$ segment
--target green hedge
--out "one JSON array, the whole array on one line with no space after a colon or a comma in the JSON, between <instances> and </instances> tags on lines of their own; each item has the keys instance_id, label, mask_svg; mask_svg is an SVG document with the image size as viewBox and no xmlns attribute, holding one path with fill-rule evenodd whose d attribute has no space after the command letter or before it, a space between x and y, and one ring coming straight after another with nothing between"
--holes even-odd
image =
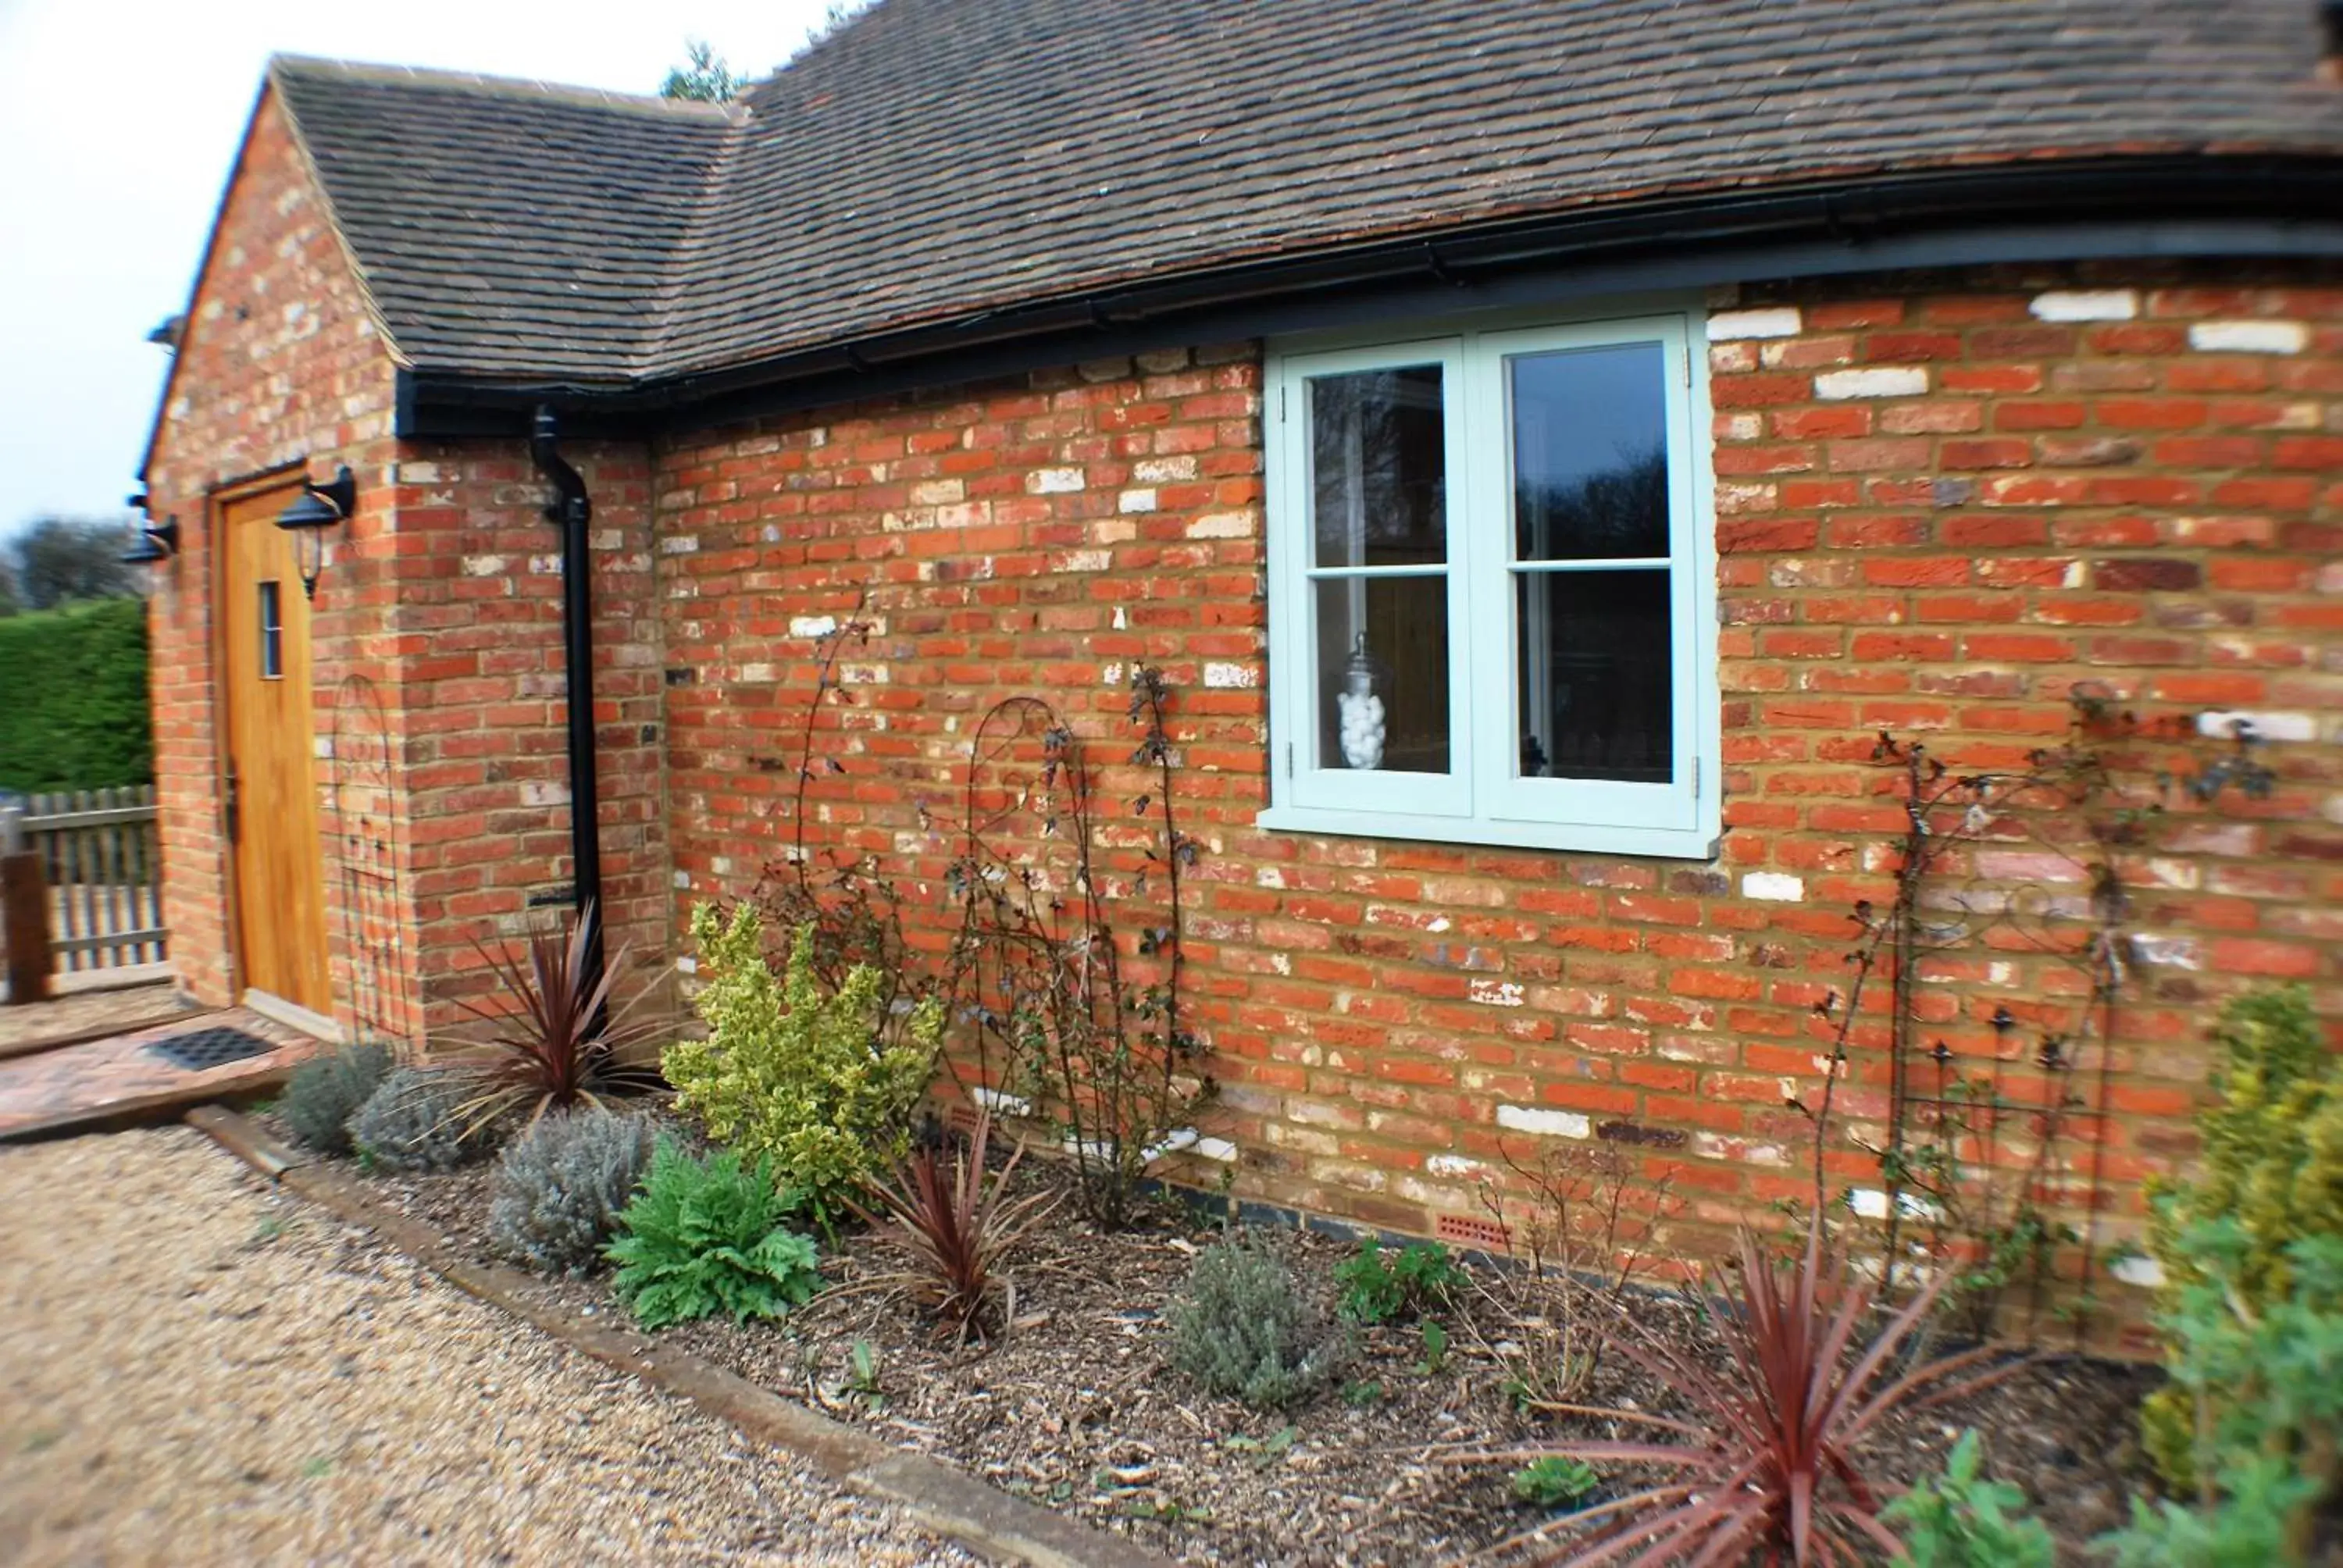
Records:
<instances>
[{"instance_id":1,"label":"green hedge","mask_svg":"<svg viewBox=\"0 0 2343 1568\"><path fill-rule=\"evenodd\" d=\"M0 789L27 791L107 788L151 782L153 749L147 679L148 650L145 601L136 598L67 604L51 610L0 618Z\"/></svg>"}]
</instances>

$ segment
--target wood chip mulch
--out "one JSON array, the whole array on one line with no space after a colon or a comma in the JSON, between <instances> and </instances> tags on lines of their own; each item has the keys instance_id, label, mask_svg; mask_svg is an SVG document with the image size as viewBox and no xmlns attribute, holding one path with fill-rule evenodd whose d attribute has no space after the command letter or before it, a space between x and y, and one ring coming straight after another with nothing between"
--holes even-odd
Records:
<instances>
[{"instance_id":1,"label":"wood chip mulch","mask_svg":"<svg viewBox=\"0 0 2343 1568\"><path fill-rule=\"evenodd\" d=\"M1509 1463L1454 1464L1457 1450L1540 1442L1565 1433L1645 1440L1651 1434L1584 1417L1524 1415L1506 1388L1522 1342L1520 1282L1477 1265L1475 1290L1444 1315L1452 1342L1443 1365L1427 1371L1421 1329L1410 1323L1366 1330L1342 1384L1291 1411L1264 1414L1200 1392L1168 1364L1161 1312L1218 1228L1168 1206L1134 1231L1100 1235L1066 1206L1015 1262L1012 1324L990 1344L951 1345L906 1303L882 1292L850 1288L897 1267L893 1251L870 1235L850 1235L824 1250L823 1271L839 1286L780 1325L707 1322L667 1331L669 1341L904 1447L938 1455L1002 1488L1138 1538L1188 1563L1360 1565L1525 1560L1526 1548L1496 1549L1554 1518L1513 1499ZM1936 1471L1964 1428L1979 1430L1991 1472L2025 1488L2068 1554L2117 1523L2146 1473L2135 1443L2137 1402L2160 1379L2152 1370L2076 1356L2046 1355L2003 1383L1962 1402L1896 1417L1864 1444L1868 1474L1893 1486ZM440 1176L376 1178L383 1196L487 1258L490 1165ZM1279 1231L1275 1239L1309 1287L1332 1306L1331 1269L1352 1247L1314 1232ZM1587 1403L1664 1411L1668 1395L1615 1355L1604 1364ZM1654 1296L1639 1312L1693 1354L1715 1362L1720 1352L1686 1303ZM622 1314L604 1276L546 1282L548 1296L582 1313ZM876 1354L877 1397L850 1386L856 1344ZM1063 1182L1063 1173L1027 1161L1017 1184Z\"/></svg>"}]
</instances>

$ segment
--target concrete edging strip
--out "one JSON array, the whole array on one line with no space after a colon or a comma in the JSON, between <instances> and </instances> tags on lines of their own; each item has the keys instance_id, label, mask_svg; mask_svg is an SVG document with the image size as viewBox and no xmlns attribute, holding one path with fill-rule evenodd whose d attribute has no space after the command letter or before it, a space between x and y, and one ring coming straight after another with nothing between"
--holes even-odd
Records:
<instances>
[{"instance_id":1,"label":"concrete edging strip","mask_svg":"<svg viewBox=\"0 0 2343 1568\"><path fill-rule=\"evenodd\" d=\"M349 1223L364 1226L467 1293L518 1318L547 1336L680 1398L761 1441L788 1451L847 1489L894 1503L930 1530L992 1559L1050 1568L1169 1568L1170 1560L1126 1539L1097 1530L990 1486L937 1459L890 1445L766 1389L698 1355L659 1343L636 1332L581 1320L537 1300L542 1282L518 1270L463 1258L434 1231L378 1203L347 1172L308 1162L244 1117L222 1106L202 1106L186 1112L185 1120L256 1171Z\"/></svg>"}]
</instances>

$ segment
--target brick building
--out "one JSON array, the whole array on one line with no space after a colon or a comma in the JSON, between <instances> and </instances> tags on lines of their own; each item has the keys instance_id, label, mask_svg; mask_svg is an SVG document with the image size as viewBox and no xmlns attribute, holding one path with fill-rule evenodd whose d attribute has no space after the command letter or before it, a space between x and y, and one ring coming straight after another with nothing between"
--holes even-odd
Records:
<instances>
[{"instance_id":1,"label":"brick building","mask_svg":"<svg viewBox=\"0 0 2343 1568\"><path fill-rule=\"evenodd\" d=\"M731 106L698 105L304 60L272 66L220 211L145 470L151 512L183 530L152 608L170 924L183 985L211 1003L253 990L326 1023L421 1038L481 976L472 941L524 929L571 898L581 849L639 980L689 968L689 908L743 895L795 836L799 742L825 630L859 612L870 629L837 668L850 701L820 708L807 843L874 858L933 942L975 726L1001 698L1046 694L1093 745L1119 830L1128 675L1152 663L1172 682L1178 801L1201 848L1185 906L1192 1011L1222 1090L1202 1144L1252 1196L1410 1232L1478 1235L1476 1181L1510 1154L1554 1141L1622 1148L1715 1221L1806 1185L1799 1114L1827 1060L1857 901L1891 899L1902 774L1872 756L1884 730L1963 769L2016 769L2066 731L2077 693L2218 740L2247 723L2272 790L2177 809L2123 855L2121 1012L2103 1038L2074 1023L2086 870L2018 830L1986 831L1936 897L1970 923L1913 972L1916 1027L2032 1095L2045 1032L2079 1041L2089 1126L2054 1173L2127 1222L2140 1176L2186 1154L2209 1010L2244 983L2300 979L2343 1018L2343 101L2314 3L1459 0L1388 7L1145 0L888 0ZM564 582L589 595L593 819L574 834ZM347 466L355 495L307 594L281 508ZM1860 1023L1841 1103L1859 1123L1885 1114L1892 1040ZM572 538L545 518L567 468L591 508Z\"/></svg>"}]
</instances>

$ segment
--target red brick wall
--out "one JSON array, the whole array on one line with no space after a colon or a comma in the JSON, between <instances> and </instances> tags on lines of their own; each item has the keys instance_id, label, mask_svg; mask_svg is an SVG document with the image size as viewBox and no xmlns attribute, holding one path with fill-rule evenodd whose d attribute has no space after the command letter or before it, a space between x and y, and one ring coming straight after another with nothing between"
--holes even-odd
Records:
<instances>
[{"instance_id":1,"label":"red brick wall","mask_svg":"<svg viewBox=\"0 0 2343 1568\"><path fill-rule=\"evenodd\" d=\"M336 538L316 595L313 638L317 772L335 1012L347 1027L369 978L387 977L397 994L372 1000L371 1013L419 1037L460 1019L450 999L483 986L474 947L556 919L528 896L562 890L570 877L558 534L539 513L548 495L520 443L402 444L391 435L394 366L274 100L263 102L230 191L176 367L149 484L153 514L177 516L186 543L153 601L154 696L172 955L184 985L208 1004L234 1000L213 699L209 496L219 487L302 464L318 478L347 462L358 479L358 514ZM598 737L605 882L614 950L627 943L643 979L664 975L667 960L658 629L651 606L649 463L641 446L601 445L571 451L593 494ZM387 744L388 788L368 789L345 767L339 777L388 855L397 913L355 936L369 958L395 954L405 966L352 965L356 910L342 869L345 824L337 815L335 746L349 759L367 742L350 699L354 677L372 682Z\"/></svg>"},{"instance_id":2,"label":"red brick wall","mask_svg":"<svg viewBox=\"0 0 2343 1568\"><path fill-rule=\"evenodd\" d=\"M2130 1215L2137 1176L2183 1148L2209 1007L2248 980L2302 977L2342 1015L2343 714L2343 287L2271 274L2118 266L1853 280L1718 296L1711 351L1719 469L1727 839L1716 864L1462 848L1254 830L1265 788L1258 356L1248 347L1167 353L738 427L672 444L656 457L676 906L743 892L788 839L796 741L818 627L868 592L878 635L843 668L856 701L822 720L847 774L817 781L809 839L876 852L920 908L940 908L950 822L972 720L1002 695L1049 694L1113 758L1126 750L1122 679L1132 660L1161 662L1175 683L1190 824L1205 842L1190 924L1198 1013L1225 1088L1217 1128L1240 1149L1240 1191L1413 1232L1475 1210L1474 1180L1541 1136L1684 1138L1634 1147L1690 1198L1689 1220L1720 1221L1803 1183L1802 1129L1784 1094L1810 1090L1829 1031L1813 1004L1843 980L1852 903L1886 891L1884 837L1899 824L1888 775L1865 765L1876 730L1918 735L1950 761L1997 767L2057 737L2078 681L2156 714L2249 709L2274 736L2275 798L2222 806L2132 870L2145 955L2110 1067L2109 1183ZM1920 1003L1930 1028L1989 1053L1986 1017L2004 1000L2046 1023L2074 994L2049 960L1992 948L1931 970ZM1875 1054L1846 1099L1859 1116L1881 1104ZM1986 874L2033 879L2040 866L1986 861Z\"/></svg>"},{"instance_id":3,"label":"red brick wall","mask_svg":"<svg viewBox=\"0 0 2343 1568\"><path fill-rule=\"evenodd\" d=\"M396 495L402 553L395 603L384 608L384 628L397 651L404 730L405 892L412 906L418 985L429 1029L443 1030L464 1017L452 1001L494 987L473 946L550 925L559 911L529 906L530 895L565 896L572 875L559 531L542 516L550 488L534 471L523 443L407 443ZM588 540L593 569L597 759L608 952L628 957L618 995L663 980L669 965L659 649L652 586L649 464L640 445L578 442L563 447L584 478L595 509Z\"/></svg>"},{"instance_id":4,"label":"red brick wall","mask_svg":"<svg viewBox=\"0 0 2343 1568\"><path fill-rule=\"evenodd\" d=\"M183 986L206 1004L232 1000L231 934L211 690L214 630L209 602L215 569L209 498L215 489L309 461L314 475L329 477L335 462L349 462L360 480L359 515L338 540L314 607L314 687L323 705L366 657L359 641L378 599L389 525L382 479L396 454L391 431L394 367L291 136L271 96L258 109L229 190L165 396L164 419L146 476L151 515L178 519L183 552L157 574L150 611L156 766L171 956ZM336 993L347 982L337 954ZM340 929L339 909L329 910L329 928Z\"/></svg>"}]
</instances>

